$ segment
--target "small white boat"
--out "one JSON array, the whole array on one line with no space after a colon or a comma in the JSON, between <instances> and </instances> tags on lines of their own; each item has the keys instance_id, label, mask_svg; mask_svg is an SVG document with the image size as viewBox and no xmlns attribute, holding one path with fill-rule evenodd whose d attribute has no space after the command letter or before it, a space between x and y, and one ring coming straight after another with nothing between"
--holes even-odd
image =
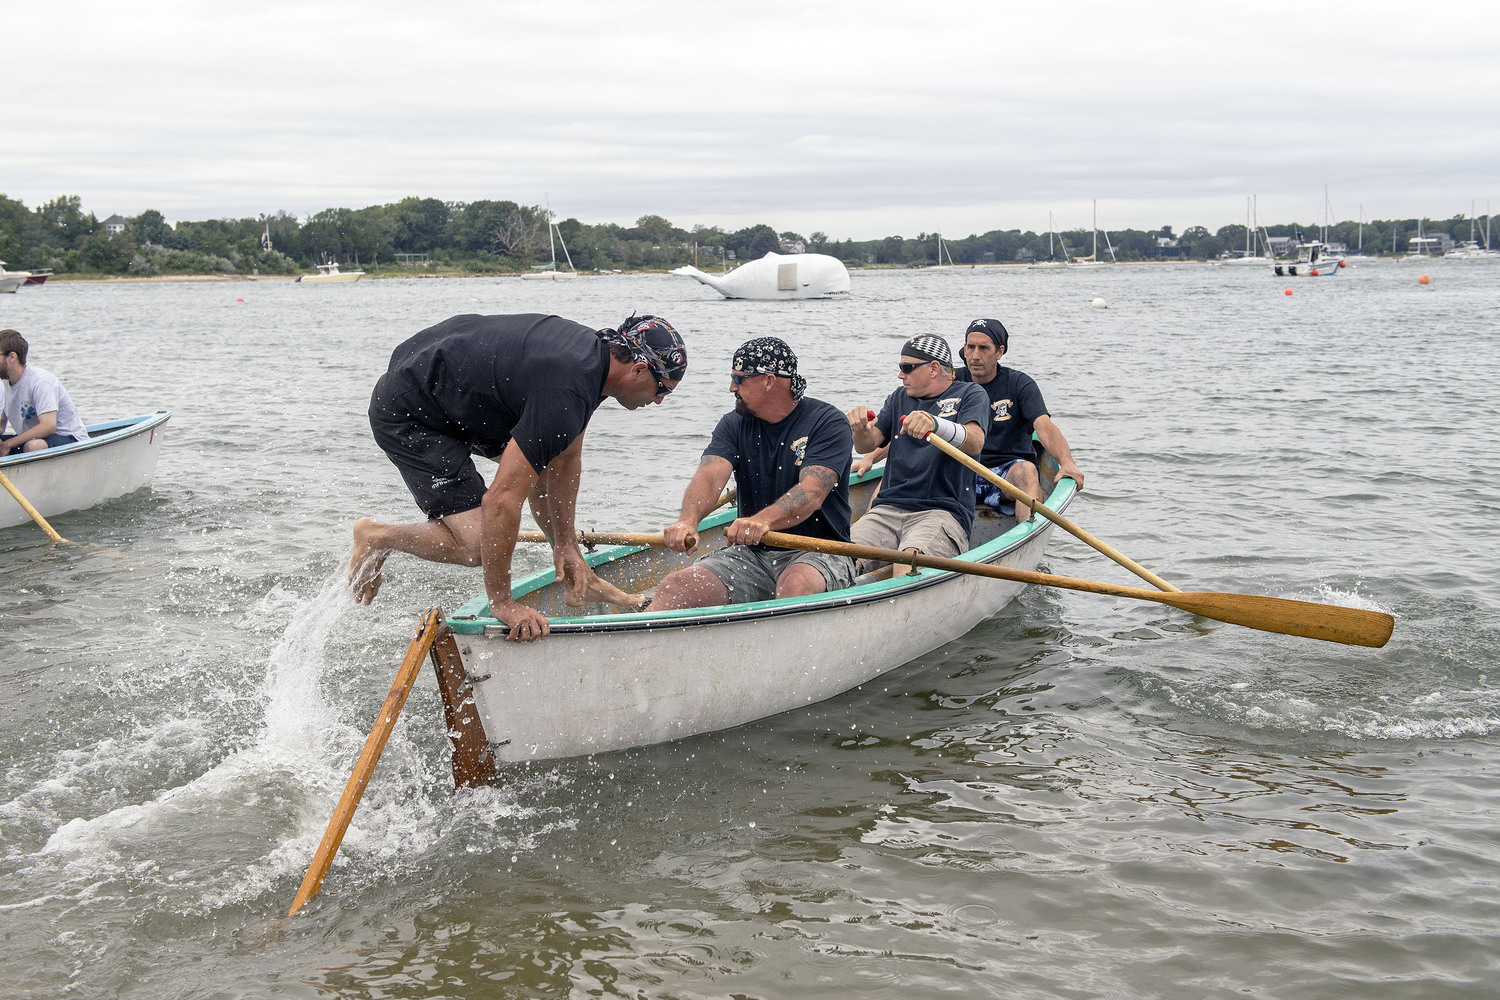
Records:
<instances>
[{"instance_id":1,"label":"small white boat","mask_svg":"<svg viewBox=\"0 0 1500 1000\"><path fill-rule=\"evenodd\" d=\"M843 262L829 255L807 253L785 255L769 252L758 260L750 261L722 275L707 274L692 266L677 267L670 273L689 277L716 290L726 298L755 300L808 299L825 298L849 294L851 286L849 273Z\"/></svg>"},{"instance_id":2,"label":"small white boat","mask_svg":"<svg viewBox=\"0 0 1500 1000\"><path fill-rule=\"evenodd\" d=\"M518 601L538 609L551 620L551 636L536 643L509 643L482 595L448 616L458 662L435 655L458 784L474 784L475 770L491 772L495 763L531 761L615 751L727 729L831 698L963 635L1004 607L1024 585L933 569L898 577L859 580L849 589L803 597L655 613L599 613L604 607L567 608L550 569L518 581L512 589ZM1037 567L1053 528L1047 520L1021 523L983 509L972 536L976 546L962 560L1028 570ZM651 588L668 572L695 560L663 548L610 545L587 556L599 576L633 593ZM731 508L706 518L700 530L704 549L721 544L723 527L737 515ZM857 514L869 504L880 470L851 481L851 505ZM1076 490L1071 479L1058 480L1046 503L1059 512L1070 503Z\"/></svg>"},{"instance_id":3,"label":"small white boat","mask_svg":"<svg viewBox=\"0 0 1500 1000\"><path fill-rule=\"evenodd\" d=\"M7 271L4 266L5 261L0 260L0 293L15 293L21 285L27 283L31 276L31 272L23 271Z\"/></svg>"},{"instance_id":4,"label":"small white boat","mask_svg":"<svg viewBox=\"0 0 1500 1000\"><path fill-rule=\"evenodd\" d=\"M530 280L547 280L552 281L574 279L580 276L571 262L571 258L557 224L549 220L549 243L551 243L551 264L547 267L523 273L520 277ZM557 266L556 250L559 243L562 245L568 270L560 270Z\"/></svg>"},{"instance_id":5,"label":"small white boat","mask_svg":"<svg viewBox=\"0 0 1500 1000\"><path fill-rule=\"evenodd\" d=\"M1309 276L1313 277L1333 275L1346 266L1344 254L1337 252L1329 251L1326 244L1320 240L1302 241L1297 246L1297 259L1290 261L1272 261L1273 273L1277 276Z\"/></svg>"},{"instance_id":6,"label":"small white boat","mask_svg":"<svg viewBox=\"0 0 1500 1000\"><path fill-rule=\"evenodd\" d=\"M350 282L359 280L365 273L361 270L342 272L337 262L316 265L319 273L310 275L301 275L297 278L297 282Z\"/></svg>"},{"instance_id":7,"label":"small white boat","mask_svg":"<svg viewBox=\"0 0 1500 1000\"><path fill-rule=\"evenodd\" d=\"M0 459L0 470L46 519L70 511L83 509L126 495L147 486L153 478L170 410L87 426L89 440L34 452L14 452ZM29 515L6 494L0 492L0 529L32 522Z\"/></svg>"},{"instance_id":8,"label":"small white boat","mask_svg":"<svg viewBox=\"0 0 1500 1000\"><path fill-rule=\"evenodd\" d=\"M1118 262L1107 234L1105 231L1106 246L1111 258L1110 262L1098 259L1097 248L1098 236L1100 231L1097 224L1097 200L1093 204L1093 246L1091 254L1086 257L1077 257L1068 262L1068 266L1075 268L1092 268L1112 266Z\"/></svg>"},{"instance_id":9,"label":"small white boat","mask_svg":"<svg viewBox=\"0 0 1500 1000\"><path fill-rule=\"evenodd\" d=\"M1057 242L1061 244L1064 260L1058 260L1054 259L1054 239L1055 223L1051 212L1049 213L1048 246L1049 257L1045 260L1036 260L1027 265L1027 269L1066 269L1071 261L1065 243L1062 239L1060 233L1056 234Z\"/></svg>"}]
</instances>

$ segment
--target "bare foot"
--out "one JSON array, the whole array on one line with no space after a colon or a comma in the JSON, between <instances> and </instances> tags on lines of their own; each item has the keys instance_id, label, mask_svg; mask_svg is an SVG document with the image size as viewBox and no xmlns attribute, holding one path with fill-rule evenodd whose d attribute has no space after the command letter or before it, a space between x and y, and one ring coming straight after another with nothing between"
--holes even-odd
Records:
<instances>
[{"instance_id":1,"label":"bare foot","mask_svg":"<svg viewBox=\"0 0 1500 1000\"><path fill-rule=\"evenodd\" d=\"M595 576L591 580L582 600L576 599L571 592L565 593L565 604L576 607L592 603L604 602L619 607L635 610L645 604L649 598L644 594L630 594L615 585Z\"/></svg>"},{"instance_id":2,"label":"bare foot","mask_svg":"<svg viewBox=\"0 0 1500 1000\"><path fill-rule=\"evenodd\" d=\"M378 547L375 530L377 523L369 518L360 518L353 526L354 546L346 578L354 600L357 604L368 605L373 601L383 583L382 568L390 550Z\"/></svg>"}]
</instances>

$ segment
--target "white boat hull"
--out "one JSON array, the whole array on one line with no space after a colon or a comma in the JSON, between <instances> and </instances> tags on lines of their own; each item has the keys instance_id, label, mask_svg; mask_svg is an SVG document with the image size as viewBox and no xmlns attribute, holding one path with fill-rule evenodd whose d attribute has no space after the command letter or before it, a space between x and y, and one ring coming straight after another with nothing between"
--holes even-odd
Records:
<instances>
[{"instance_id":1,"label":"white boat hull","mask_svg":"<svg viewBox=\"0 0 1500 1000\"><path fill-rule=\"evenodd\" d=\"M306 275L302 275L297 278L297 283L331 283L354 282L363 277L363 272L339 272L341 273Z\"/></svg>"},{"instance_id":2,"label":"white boat hull","mask_svg":"<svg viewBox=\"0 0 1500 1000\"><path fill-rule=\"evenodd\" d=\"M165 412L90 426L91 440L38 452L14 453L0 459L0 470L39 512L48 518L124 496L148 485L153 478L169 413ZM6 493L0 493L0 529L32 522L30 516Z\"/></svg>"},{"instance_id":3,"label":"white boat hull","mask_svg":"<svg viewBox=\"0 0 1500 1000\"><path fill-rule=\"evenodd\" d=\"M25 283L29 275L24 272L8 272L0 276L0 293L15 293L21 285Z\"/></svg>"},{"instance_id":4,"label":"white boat hull","mask_svg":"<svg viewBox=\"0 0 1500 1000\"><path fill-rule=\"evenodd\" d=\"M550 281L573 279L579 276L577 272L567 271L547 270L538 272L528 272L521 275L522 279L535 280L552 280Z\"/></svg>"},{"instance_id":5,"label":"white boat hull","mask_svg":"<svg viewBox=\"0 0 1500 1000\"><path fill-rule=\"evenodd\" d=\"M953 640L1001 610L1022 588L1020 584L925 569L917 575L870 583L833 594L667 613L598 615L570 620L547 608L554 630L548 639L529 644L504 642L505 627L489 618L482 598L470 603L450 618L468 696L462 710L450 705L450 720L473 707L494 763L517 762L610 752L731 728L833 697ZM1040 520L1016 527L962 558L1025 570L1035 569L1051 534L1052 524ZM642 550L613 548L591 556L603 578L612 559ZM1048 502L1055 510L1067 506L1074 493L1069 479ZM709 522L718 525L735 516L728 510ZM691 559L657 551L654 559ZM720 530L705 531L705 543ZM622 577L619 586L639 585Z\"/></svg>"},{"instance_id":6,"label":"white boat hull","mask_svg":"<svg viewBox=\"0 0 1500 1000\"><path fill-rule=\"evenodd\" d=\"M749 262L723 275L708 274L690 266L673 269L671 273L690 277L732 299L768 300L825 298L849 294L851 287L850 275L843 262L829 255L768 253L761 259Z\"/></svg>"}]
</instances>

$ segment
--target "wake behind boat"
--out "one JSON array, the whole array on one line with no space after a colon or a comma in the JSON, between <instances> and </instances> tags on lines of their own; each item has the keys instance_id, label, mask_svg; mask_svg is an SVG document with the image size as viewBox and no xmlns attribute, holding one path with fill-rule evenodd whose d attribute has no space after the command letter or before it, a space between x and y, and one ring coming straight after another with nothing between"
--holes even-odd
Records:
<instances>
[{"instance_id":1,"label":"wake behind boat","mask_svg":"<svg viewBox=\"0 0 1500 1000\"><path fill-rule=\"evenodd\" d=\"M169 410L87 426L89 440L32 452L15 452L0 459L0 470L44 517L48 517L93 506L126 495L149 485L154 475L165 426L171 415ZM0 493L0 529L31 522L28 512Z\"/></svg>"},{"instance_id":2,"label":"wake behind boat","mask_svg":"<svg viewBox=\"0 0 1500 1000\"><path fill-rule=\"evenodd\" d=\"M862 578L850 589L794 598L653 613L601 613L603 607L567 608L550 569L515 583L516 599L551 618L551 637L533 644L505 642L506 626L490 615L486 598L475 598L449 617L458 656L438 669L459 785L492 779L493 764L611 752L730 728L833 697L963 635L1009 603L1024 585L927 568L909 575L879 579ZM1040 519L1021 524L986 510L974 526L975 547L958 558L964 561L1033 570L1045 551L1053 524ZM694 557L651 546L610 546L587 556L600 577L632 593L648 590L670 571L692 564ZM700 547L721 545L724 527L738 515L731 508L702 521ZM851 479L851 503L857 513L866 508L881 473ZM1071 478L1053 485L1047 504L1060 512L1076 495Z\"/></svg>"}]
</instances>

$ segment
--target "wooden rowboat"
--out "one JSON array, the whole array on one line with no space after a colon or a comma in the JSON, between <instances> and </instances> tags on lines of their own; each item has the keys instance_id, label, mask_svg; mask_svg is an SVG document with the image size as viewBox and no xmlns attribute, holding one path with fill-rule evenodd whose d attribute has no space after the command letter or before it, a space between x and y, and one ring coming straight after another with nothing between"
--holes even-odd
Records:
<instances>
[{"instance_id":1,"label":"wooden rowboat","mask_svg":"<svg viewBox=\"0 0 1500 1000\"><path fill-rule=\"evenodd\" d=\"M145 415L88 425L89 440L34 452L14 452L0 459L0 470L45 518L89 507L148 486L153 476L170 410ZM31 522L30 516L6 494L0 492L0 529Z\"/></svg>"},{"instance_id":2,"label":"wooden rowboat","mask_svg":"<svg viewBox=\"0 0 1500 1000\"><path fill-rule=\"evenodd\" d=\"M453 636L433 649L453 749L455 783L466 786L492 780L498 764L603 753L727 729L833 697L963 635L1004 607L1024 585L931 569L820 595L659 613L609 613L605 605L569 609L550 568L514 583L515 598L551 619L551 637L533 644L504 642L506 626L491 616L485 597L475 598L446 619ZM1053 524L1039 518L1024 524L983 510L964 560L1032 571L1045 551ZM599 576L632 593L652 588L667 572L692 563L695 557L644 546L609 546L586 556ZM700 552L722 544L723 529L737 514L730 508L702 522ZM857 515L865 510L879 478L879 470L851 481L851 504ZM1075 482L1061 478L1052 488L1046 504L1059 513L1074 499Z\"/></svg>"}]
</instances>

